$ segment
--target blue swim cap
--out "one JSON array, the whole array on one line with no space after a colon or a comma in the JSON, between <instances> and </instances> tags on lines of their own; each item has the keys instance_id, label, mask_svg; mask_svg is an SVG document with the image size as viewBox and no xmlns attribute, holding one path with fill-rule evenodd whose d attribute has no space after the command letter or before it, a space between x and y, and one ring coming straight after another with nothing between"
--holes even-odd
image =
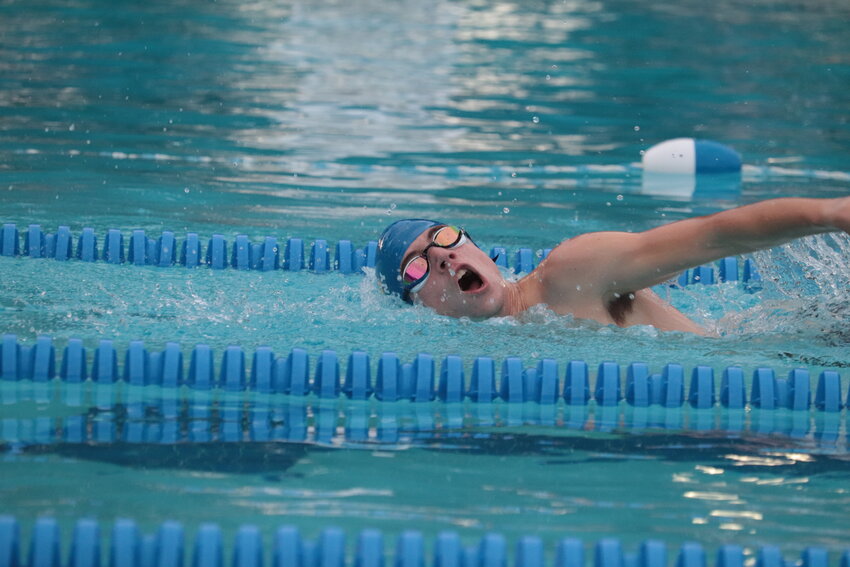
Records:
<instances>
[{"instance_id":1,"label":"blue swim cap","mask_svg":"<svg viewBox=\"0 0 850 567\"><path fill-rule=\"evenodd\" d=\"M403 297L403 284L400 273L402 260L407 250L416 238L429 228L442 224L432 220L422 219L403 219L393 223L384 230L379 239L375 264L375 272L381 286L387 294L395 294L405 299L409 302L409 298Z\"/></svg>"}]
</instances>

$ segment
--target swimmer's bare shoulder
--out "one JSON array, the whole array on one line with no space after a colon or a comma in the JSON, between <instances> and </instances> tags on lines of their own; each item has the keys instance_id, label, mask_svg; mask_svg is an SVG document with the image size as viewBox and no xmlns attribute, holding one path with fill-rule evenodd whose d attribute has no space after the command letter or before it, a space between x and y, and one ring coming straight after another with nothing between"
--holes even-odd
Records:
<instances>
[{"instance_id":1,"label":"swimmer's bare shoulder","mask_svg":"<svg viewBox=\"0 0 850 567\"><path fill-rule=\"evenodd\" d=\"M601 300L615 299L615 293L633 291L618 284L616 277L616 266L622 262L621 254L633 234L620 232L594 232L580 235L563 242L556 247L539 266L537 275L543 284L547 300L551 301L564 296L595 297Z\"/></svg>"},{"instance_id":2,"label":"swimmer's bare shoulder","mask_svg":"<svg viewBox=\"0 0 850 567\"><path fill-rule=\"evenodd\" d=\"M528 278L529 284L538 287L537 294L539 298L532 303L544 303L555 312L564 315L569 314L582 319L592 319L605 324L615 324L621 326L650 325L664 331L683 331L696 334L706 334L705 330L658 296L650 289L627 290L617 284L617 280L610 277L616 270L611 266L624 261L619 257L623 250L629 248L630 233L610 232L598 232L585 234L563 242L555 248Z\"/></svg>"},{"instance_id":3,"label":"swimmer's bare shoulder","mask_svg":"<svg viewBox=\"0 0 850 567\"><path fill-rule=\"evenodd\" d=\"M624 320L612 313L611 304L622 298L626 303L636 299L628 294L635 290L626 290L616 285L616 280L611 281L609 263L618 261L616 257L622 247L623 239L629 237L629 233L611 232L596 232L581 235L565 241L558 245L529 277L539 286L539 302L547 304L553 311L562 314L572 314L578 317L594 319L601 322L622 324ZM628 305L626 311L632 311Z\"/></svg>"}]
</instances>

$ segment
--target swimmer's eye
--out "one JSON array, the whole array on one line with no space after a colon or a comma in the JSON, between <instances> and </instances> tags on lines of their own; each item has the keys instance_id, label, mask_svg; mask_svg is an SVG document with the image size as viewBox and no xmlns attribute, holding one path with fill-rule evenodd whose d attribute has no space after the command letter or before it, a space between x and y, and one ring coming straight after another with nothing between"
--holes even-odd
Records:
<instances>
[{"instance_id":1,"label":"swimmer's eye","mask_svg":"<svg viewBox=\"0 0 850 567\"><path fill-rule=\"evenodd\" d=\"M404 294L405 296L418 291L424 284L430 272L430 264L427 257L428 250L432 247L436 247L452 249L461 246L470 240L468 234L464 229L446 225L436 230L432 236L432 242L427 245L420 254L410 259L404 266L401 272L403 282L407 287Z\"/></svg>"}]
</instances>

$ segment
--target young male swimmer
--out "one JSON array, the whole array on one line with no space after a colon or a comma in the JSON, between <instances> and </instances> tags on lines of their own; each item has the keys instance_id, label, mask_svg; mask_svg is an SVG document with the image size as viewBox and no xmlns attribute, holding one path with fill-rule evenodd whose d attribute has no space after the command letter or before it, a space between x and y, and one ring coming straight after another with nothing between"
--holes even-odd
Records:
<instances>
[{"instance_id":1,"label":"young male swimmer","mask_svg":"<svg viewBox=\"0 0 850 567\"><path fill-rule=\"evenodd\" d=\"M651 291L649 287L672 279L677 273L721 258L773 247L802 236L837 231L850 232L850 197L831 199L784 198L769 200L702 217L683 220L638 233L600 232L584 234L560 243L534 271L518 281L506 281L495 263L460 229L431 220L409 219L397 221L386 228L379 239L375 270L385 292L399 296L409 303L417 302L434 309L439 314L477 319L516 315L540 303L557 313L622 326L651 325L661 330L705 334L705 330Z\"/></svg>"}]
</instances>

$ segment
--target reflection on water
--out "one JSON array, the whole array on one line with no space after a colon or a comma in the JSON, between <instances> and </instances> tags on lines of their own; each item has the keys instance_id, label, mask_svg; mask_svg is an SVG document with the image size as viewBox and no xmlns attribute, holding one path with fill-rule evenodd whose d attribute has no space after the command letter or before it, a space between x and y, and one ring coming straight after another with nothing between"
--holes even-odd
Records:
<instances>
[{"instance_id":1,"label":"reflection on water","mask_svg":"<svg viewBox=\"0 0 850 567\"><path fill-rule=\"evenodd\" d=\"M661 459L693 460L696 450L705 473L725 459L738 468L752 466L816 468L833 457L839 462L847 460L845 426L838 412L713 407L704 410L690 407L635 406L621 402L615 406L583 405L491 402L398 402L305 396L181 388L138 387L126 384L24 383L3 383L0 401L11 410L0 426L0 441L17 450L52 451L63 445L82 445L81 452L132 464L134 458L152 467L203 469L215 466L191 452L172 450L168 446L209 445L226 454L228 445L282 443L281 450L291 443L294 449L281 452L267 448L250 447L257 458L222 464L236 474L269 464L265 452L271 450L280 467L299 459L298 445L393 451L414 448L488 454L539 455L562 457L572 450L607 452L629 460L637 453ZM152 451L152 458L139 456L146 451Z\"/></svg>"},{"instance_id":2,"label":"reflection on water","mask_svg":"<svg viewBox=\"0 0 850 567\"><path fill-rule=\"evenodd\" d=\"M451 33L461 7L441 1L387 3L365 0L351 3L325 2L293 5L293 14L279 26L277 39L261 51L269 61L293 64L300 76L294 84L294 99L275 114L285 128L278 134L273 128L260 133L246 132L238 140L246 145L264 147L277 152L295 150L301 160L332 162L356 156L360 158L382 157L400 150L413 154L451 152L451 139L461 137L464 131L451 124L441 124L428 109L449 104L453 91L452 78L457 52Z\"/></svg>"}]
</instances>

